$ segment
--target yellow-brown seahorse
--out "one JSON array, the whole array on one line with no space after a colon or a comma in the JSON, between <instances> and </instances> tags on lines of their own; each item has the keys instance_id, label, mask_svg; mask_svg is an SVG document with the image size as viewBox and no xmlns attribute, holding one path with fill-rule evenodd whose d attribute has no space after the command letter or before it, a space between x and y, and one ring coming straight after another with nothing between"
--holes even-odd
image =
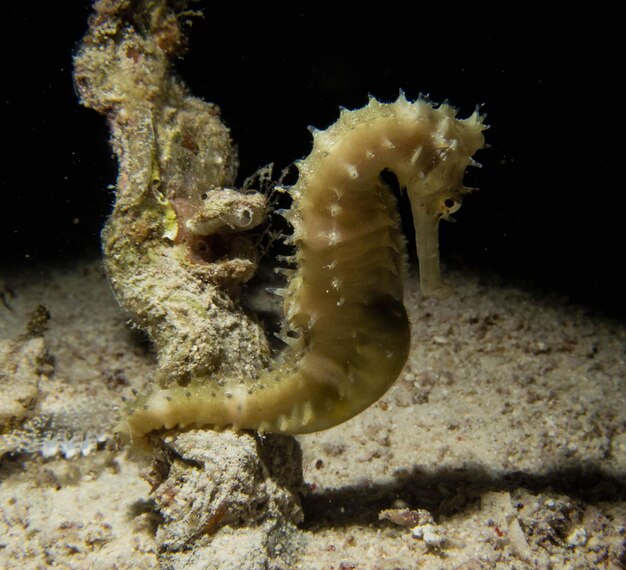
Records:
<instances>
[{"instance_id":1,"label":"yellow-brown seahorse","mask_svg":"<svg viewBox=\"0 0 626 570\"><path fill-rule=\"evenodd\" d=\"M437 107L422 99L410 103L402 94L394 103L382 103L371 97L367 106L353 111L343 110L337 122L324 131L313 130L313 150L307 158L297 163L300 178L290 190L294 204L285 215L294 228L295 268L287 287L283 290L285 323L283 337L290 345L270 370L261 372L258 378L196 378L187 385L155 389L134 404L126 421L130 435L137 438L154 429L195 426L235 427L290 434L313 432L335 426L361 412L382 396L398 376L407 360L410 342L410 328L403 302L403 282L405 270L405 245L393 195L379 177L384 169L392 170L410 200L415 228L422 292L439 295L444 289L439 272L438 222L459 208L463 194L469 190L461 185L466 166L473 164L472 155L483 146L483 119L477 112L462 121L456 118L456 110L445 103Z\"/></svg>"}]
</instances>

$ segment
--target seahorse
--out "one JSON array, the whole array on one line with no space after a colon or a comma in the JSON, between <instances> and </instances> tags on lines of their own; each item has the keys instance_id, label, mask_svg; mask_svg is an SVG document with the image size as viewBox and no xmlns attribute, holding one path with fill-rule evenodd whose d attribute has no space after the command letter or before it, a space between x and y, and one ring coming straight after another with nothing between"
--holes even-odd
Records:
<instances>
[{"instance_id":1,"label":"seahorse","mask_svg":"<svg viewBox=\"0 0 626 570\"><path fill-rule=\"evenodd\" d=\"M296 163L299 178L290 191L294 202L284 215L293 227L294 265L287 287L281 290L285 320L282 338L290 345L269 370L260 373L258 379L230 378L197 378L185 386L160 387L136 401L127 420L128 433L135 438L159 428L211 426L289 434L309 433L333 427L355 416L380 398L398 377L409 355L410 327L403 300L406 259L406 247L393 194L381 179L381 172L391 170L409 197L415 230L422 293L439 295L445 292L439 269L438 223L459 209L463 196L471 190L461 184L467 165L476 165L471 156L484 145L484 119L477 111L464 120L456 119L456 110L447 103L436 106L421 98L410 103L402 93L394 103L382 103L371 96L367 105L357 110L342 110L338 121L322 132L312 128L313 144L310 156Z\"/></svg>"}]
</instances>

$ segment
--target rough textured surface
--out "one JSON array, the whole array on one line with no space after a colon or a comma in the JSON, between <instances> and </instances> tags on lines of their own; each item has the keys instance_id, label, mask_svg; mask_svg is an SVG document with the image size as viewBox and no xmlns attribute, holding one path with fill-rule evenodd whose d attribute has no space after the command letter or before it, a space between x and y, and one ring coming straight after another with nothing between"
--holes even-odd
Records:
<instances>
[{"instance_id":1,"label":"rough textured surface","mask_svg":"<svg viewBox=\"0 0 626 570\"><path fill-rule=\"evenodd\" d=\"M0 430L4 431L6 427L22 421L35 406L39 396L39 383L41 376L50 371L50 367L45 365L46 361L46 347L42 337L30 339L17 339L13 341L6 339L0 341L0 391L3 395L0 405Z\"/></svg>"},{"instance_id":2,"label":"rough textured surface","mask_svg":"<svg viewBox=\"0 0 626 570\"><path fill-rule=\"evenodd\" d=\"M454 296L442 301L422 298L410 280L407 309L413 326L413 355L399 381L378 404L338 428L297 438L302 448L305 489L300 538L291 536L276 542L303 546L291 569L372 568L556 569L621 568L625 564L626 473L626 367L623 354L626 332L622 324L601 318L580 307L467 274L447 274ZM128 456L125 449L106 448L84 457L43 461L36 456L4 457L0 467L0 568L155 568L158 564L157 533L161 522L147 479L154 468L139 455ZM126 318L111 296L98 264L81 264L69 269L3 276L15 292L11 312L0 309L0 335L5 338L20 336L36 304L44 303L52 313L45 339L55 363L54 390L43 389L39 404L49 410L78 400L119 402L132 388L141 389L155 364L144 339L126 328ZM240 549L239 537L246 535L247 557L268 540L263 522L260 526L221 527L212 537L215 549L204 548L195 562L201 568L235 567ZM378 515L392 509L414 511L397 522ZM175 468L198 476L198 468L176 462ZM242 464L241 457L230 455L223 469ZM193 495L188 500L206 501L206 494ZM247 473L260 473L255 459ZM200 488L211 491L210 482L203 480ZM191 568L193 549L184 562Z\"/></svg>"},{"instance_id":3,"label":"rough textured surface","mask_svg":"<svg viewBox=\"0 0 626 570\"><path fill-rule=\"evenodd\" d=\"M156 535L157 546L162 553L160 560L164 568L205 568L208 562L218 568L235 568L292 567L298 542L295 525L303 519L298 496L302 486L301 455L298 444L291 438L283 436L256 436L245 433L202 431L191 431L165 440L151 472L157 480L160 474L168 471L163 481L154 481L154 498L163 520ZM194 542L193 551L187 547Z\"/></svg>"},{"instance_id":4,"label":"rough textured surface","mask_svg":"<svg viewBox=\"0 0 626 570\"><path fill-rule=\"evenodd\" d=\"M226 200L217 200L214 195L234 182L238 161L228 130L220 121L218 107L191 96L184 85L171 71L170 60L184 48L185 2L104 0L95 3L88 31L75 58L75 80L82 104L106 115L112 132L112 145L119 161L115 208L103 232L106 271L118 300L155 344L159 366L156 380L163 385L186 383L193 377L210 374L214 378L221 374L252 375L266 362L270 351L259 324L242 310L233 293L255 273L256 253L248 236L231 233L249 229L263 219L264 203L262 197L225 190ZM224 220L224 224L212 223L209 235L195 236L188 230L201 219ZM234 224L232 216L241 210L249 214L249 223Z\"/></svg>"}]
</instances>

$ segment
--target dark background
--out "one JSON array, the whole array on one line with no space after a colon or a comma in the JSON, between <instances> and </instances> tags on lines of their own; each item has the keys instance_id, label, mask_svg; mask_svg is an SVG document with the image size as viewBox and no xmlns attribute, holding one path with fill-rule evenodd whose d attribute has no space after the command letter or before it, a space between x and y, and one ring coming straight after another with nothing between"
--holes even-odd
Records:
<instances>
[{"instance_id":1,"label":"dark background","mask_svg":"<svg viewBox=\"0 0 626 570\"><path fill-rule=\"evenodd\" d=\"M387 102L395 99L401 87L411 99L426 93L435 101L450 100L465 117L481 104L491 128L485 133L490 148L479 153L482 170L470 169L465 182L482 190L466 199L455 224L442 223L442 255L451 264L497 275L526 287L563 296L614 316L626 315L621 269L624 262L624 222L620 219L623 187L616 170L624 165L621 135L622 96L614 81L624 67L618 60L618 37L611 27L617 16L595 5L592 14L574 10L549 15L540 5L506 3L495 9L475 3L463 11L440 2L421 2L404 9L397 3L355 9L250 8L236 2L215 12L206 1L204 18L195 20L190 36L190 51L176 67L194 93L218 104L240 150L241 180L271 161L281 169L310 150L309 124L323 129L338 117L338 105L354 108L366 104L368 92ZM89 2L13 4L4 11L2 114L2 162L0 218L1 271L35 264L66 261L98 253L100 229L112 205L116 168L104 118L78 105L71 79L71 58L85 30L90 8Z\"/></svg>"}]
</instances>

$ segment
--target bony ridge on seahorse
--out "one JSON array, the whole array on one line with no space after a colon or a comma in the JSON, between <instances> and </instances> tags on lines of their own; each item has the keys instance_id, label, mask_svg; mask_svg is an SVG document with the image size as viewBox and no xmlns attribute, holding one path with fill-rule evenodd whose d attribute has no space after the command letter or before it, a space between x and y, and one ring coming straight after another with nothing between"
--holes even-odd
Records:
<instances>
[{"instance_id":1,"label":"bony ridge on seahorse","mask_svg":"<svg viewBox=\"0 0 626 570\"><path fill-rule=\"evenodd\" d=\"M411 330L403 303L405 245L394 197L378 176L385 168L392 171L410 199L415 229L422 291L427 294L441 294L444 290L439 271L438 223L460 207L462 196L470 190L461 185L466 166L475 164L471 156L483 146L483 118L476 112L463 121L456 118L456 110L445 103L436 108L426 100L407 101L403 93L394 103L382 103L371 97L367 106L354 111L342 110L338 121L324 131L313 130L313 149L308 157L297 163L300 178L290 190L294 201L285 216L293 227L294 260L297 267L283 293L285 322L283 337L290 345L271 370L261 372L257 380L237 378L197 378L187 385L156 389L136 401L126 422L130 436L139 437L155 429L198 426L246 428L267 432L298 434L327 429L350 419L380 398L398 377L408 357Z\"/></svg>"}]
</instances>

